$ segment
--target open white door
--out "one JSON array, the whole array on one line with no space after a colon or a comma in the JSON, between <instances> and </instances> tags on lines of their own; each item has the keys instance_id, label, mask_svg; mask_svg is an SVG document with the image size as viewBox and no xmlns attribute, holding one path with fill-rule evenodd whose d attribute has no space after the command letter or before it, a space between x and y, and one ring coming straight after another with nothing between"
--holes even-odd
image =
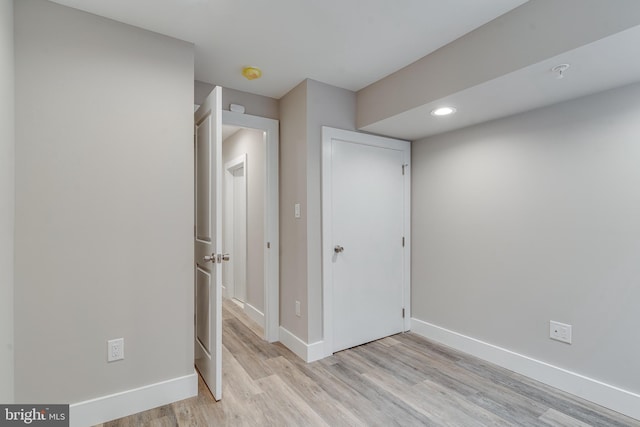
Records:
<instances>
[{"instance_id":1,"label":"open white door","mask_svg":"<svg viewBox=\"0 0 640 427\"><path fill-rule=\"evenodd\" d=\"M216 400L220 400L222 393L222 284L221 263L229 257L221 254L222 242L222 163L222 121L221 88L217 86L195 113L195 300L195 365Z\"/></svg>"}]
</instances>

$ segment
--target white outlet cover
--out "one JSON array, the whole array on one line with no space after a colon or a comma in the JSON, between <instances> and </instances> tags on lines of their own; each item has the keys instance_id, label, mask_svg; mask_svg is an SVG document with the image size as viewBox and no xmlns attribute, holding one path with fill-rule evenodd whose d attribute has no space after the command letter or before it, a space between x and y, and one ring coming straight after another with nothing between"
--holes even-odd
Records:
<instances>
[{"instance_id":1,"label":"white outlet cover","mask_svg":"<svg viewBox=\"0 0 640 427\"><path fill-rule=\"evenodd\" d=\"M108 340L107 353L107 362L111 362L124 359L124 341L123 337L118 339Z\"/></svg>"},{"instance_id":2,"label":"white outlet cover","mask_svg":"<svg viewBox=\"0 0 640 427\"><path fill-rule=\"evenodd\" d=\"M550 326L549 337L554 340L570 344L572 343L572 326L570 325L554 321L550 321Z\"/></svg>"}]
</instances>

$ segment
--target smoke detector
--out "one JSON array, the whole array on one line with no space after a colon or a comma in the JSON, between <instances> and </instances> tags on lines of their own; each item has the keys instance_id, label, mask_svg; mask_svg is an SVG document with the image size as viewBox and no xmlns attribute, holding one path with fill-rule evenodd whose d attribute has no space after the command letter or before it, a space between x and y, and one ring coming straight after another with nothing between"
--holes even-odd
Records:
<instances>
[{"instance_id":1,"label":"smoke detector","mask_svg":"<svg viewBox=\"0 0 640 427\"><path fill-rule=\"evenodd\" d=\"M555 66L550 70L555 73L556 73L556 79L560 79L564 78L564 74L566 70L570 67L570 64L560 64Z\"/></svg>"}]
</instances>

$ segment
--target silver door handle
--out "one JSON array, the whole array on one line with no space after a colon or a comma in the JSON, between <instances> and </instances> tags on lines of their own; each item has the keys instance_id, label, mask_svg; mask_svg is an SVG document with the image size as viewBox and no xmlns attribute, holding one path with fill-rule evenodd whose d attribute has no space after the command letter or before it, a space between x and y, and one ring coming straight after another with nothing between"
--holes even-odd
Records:
<instances>
[{"instance_id":1,"label":"silver door handle","mask_svg":"<svg viewBox=\"0 0 640 427\"><path fill-rule=\"evenodd\" d=\"M224 261L228 261L230 260L230 256L227 252L226 254L217 254L215 263L216 262L220 264Z\"/></svg>"},{"instance_id":2,"label":"silver door handle","mask_svg":"<svg viewBox=\"0 0 640 427\"><path fill-rule=\"evenodd\" d=\"M337 253L341 253L345 250L344 249L342 246L338 245L337 244L334 248L334 252Z\"/></svg>"},{"instance_id":3,"label":"silver door handle","mask_svg":"<svg viewBox=\"0 0 640 427\"><path fill-rule=\"evenodd\" d=\"M228 253L224 254L217 254L213 253L210 255L205 255L204 258L204 262L220 263L223 261L228 261L230 260L230 256Z\"/></svg>"}]
</instances>

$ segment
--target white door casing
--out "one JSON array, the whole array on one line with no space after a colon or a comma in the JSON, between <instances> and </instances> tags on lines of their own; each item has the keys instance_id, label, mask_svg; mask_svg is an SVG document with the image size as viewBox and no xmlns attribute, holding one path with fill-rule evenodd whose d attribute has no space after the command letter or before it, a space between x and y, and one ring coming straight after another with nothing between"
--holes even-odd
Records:
<instances>
[{"instance_id":1,"label":"white door casing","mask_svg":"<svg viewBox=\"0 0 640 427\"><path fill-rule=\"evenodd\" d=\"M408 330L410 314L410 174L410 142L323 127L322 187L323 225L323 297L324 355L400 332Z\"/></svg>"},{"instance_id":2,"label":"white door casing","mask_svg":"<svg viewBox=\"0 0 640 427\"><path fill-rule=\"evenodd\" d=\"M264 293L264 339L269 342L275 342L279 340L279 204L278 187L279 143L279 124L277 120L228 111L224 110L222 114L222 120L224 124L231 125L263 131L266 148L265 189L264 248L264 270L265 274Z\"/></svg>"},{"instance_id":3,"label":"white door casing","mask_svg":"<svg viewBox=\"0 0 640 427\"><path fill-rule=\"evenodd\" d=\"M221 264L222 232L221 214L222 198L222 117L221 87L216 87L194 115L195 127L195 281L195 365L217 401L222 397L222 280Z\"/></svg>"}]
</instances>

